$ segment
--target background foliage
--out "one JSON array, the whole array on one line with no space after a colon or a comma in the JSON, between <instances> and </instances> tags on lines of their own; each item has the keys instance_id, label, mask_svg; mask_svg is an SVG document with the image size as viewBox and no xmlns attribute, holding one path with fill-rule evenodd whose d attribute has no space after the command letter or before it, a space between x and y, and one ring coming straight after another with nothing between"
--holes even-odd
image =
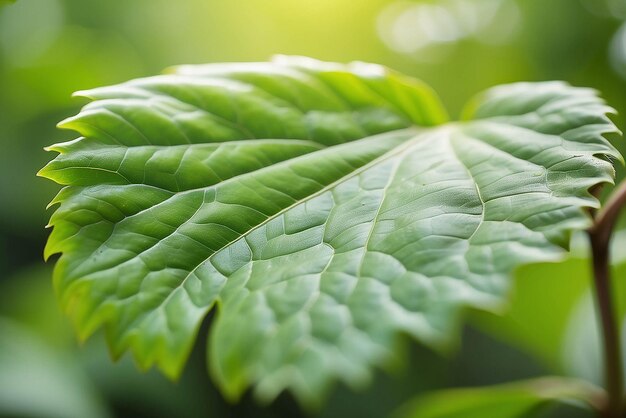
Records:
<instances>
[{"instance_id":1,"label":"background foliage","mask_svg":"<svg viewBox=\"0 0 626 418\"><path fill-rule=\"evenodd\" d=\"M128 359L112 366L100 337L79 348L53 297L49 269L40 258L47 232L43 228L49 215L43 209L58 189L51 183L33 175L49 158L41 147L72 138L72 134L53 129L57 121L76 113L82 102L69 96L74 91L156 73L171 64L263 60L276 53L306 55L330 61L375 61L422 79L434 87L455 118L467 97L491 85L516 81L565 80L573 84L597 88L620 114L615 120L623 130L626 125L626 6L624 0L508 0L372 1L324 0L305 2L294 0L185 1L150 0L97 2L80 0L22 0L0 3L0 342L0 415L13 416L184 416L299 416L299 410L288 395L268 407L260 407L248 398L235 407L226 403L206 378L203 340L198 345L181 381L173 384L156 373L140 374ZM597 370L588 359L598 358L594 324L577 319L589 317L586 261L575 255L565 263L524 267L517 273L513 309L503 319L476 313L456 357L444 359L415 344L405 346L412 358L411 367L375 377L374 385L357 394L339 386L327 406L318 416L381 417L420 391L450 386L492 384L550 373L563 373L598 380ZM546 416L574 416L574 411L545 411ZM626 246L616 246L617 261L626 257Z\"/></svg>"}]
</instances>

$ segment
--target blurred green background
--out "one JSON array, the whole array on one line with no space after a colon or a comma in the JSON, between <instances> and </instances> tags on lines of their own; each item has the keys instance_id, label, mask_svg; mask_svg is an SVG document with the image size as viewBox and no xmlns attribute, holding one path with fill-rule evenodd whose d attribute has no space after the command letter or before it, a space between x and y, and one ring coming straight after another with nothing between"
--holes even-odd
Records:
<instances>
[{"instance_id":1,"label":"blurred green background","mask_svg":"<svg viewBox=\"0 0 626 418\"><path fill-rule=\"evenodd\" d=\"M141 374L128 358L113 365L100 337L80 347L56 305L50 281L50 266L44 265L41 256L47 233L44 227L51 212L44 209L59 187L34 175L51 157L42 148L50 143L73 139L72 133L56 130L55 123L78 112L81 102L70 97L74 91L150 75L174 64L264 60L275 54L294 54L341 62L360 60L380 63L424 80L437 90L454 118L473 94L498 83L558 79L598 89L619 114L614 119L620 128L626 129L626 0L441 0L437 1L345 0L21 0L0 2L0 417L305 417L287 393L271 405L263 406L248 397L236 406L224 401L207 377L204 356L205 341L201 337L181 381L172 383L155 372ZM490 384L551 373L567 374L599 381L596 330L590 314L587 266L582 243L577 254L560 264L523 267L517 274L512 310L502 318L472 312L457 353L445 358L411 342L405 345L409 366L379 374L371 386L355 393L338 385L325 408L311 415L325 417L383 417L416 394L436 388ZM544 417L591 416L566 406L532 414ZM616 245L614 252L619 266L625 267L626 245Z\"/></svg>"}]
</instances>

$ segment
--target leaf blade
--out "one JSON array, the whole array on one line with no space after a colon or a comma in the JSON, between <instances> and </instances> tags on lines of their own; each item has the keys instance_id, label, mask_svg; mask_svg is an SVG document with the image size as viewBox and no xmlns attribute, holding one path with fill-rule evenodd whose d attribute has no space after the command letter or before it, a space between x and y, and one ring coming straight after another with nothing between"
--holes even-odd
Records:
<instances>
[{"instance_id":1,"label":"leaf blade","mask_svg":"<svg viewBox=\"0 0 626 418\"><path fill-rule=\"evenodd\" d=\"M540 122L529 123L525 113L501 116L492 110L508 109L501 103L517 100L519 85L501 87L477 104L479 120L431 127L446 120L436 98L421 84L367 64L342 66L299 59L274 63L183 67L176 73L81 93L95 100L63 125L83 135L77 140L49 147L60 154L39 173L67 186L53 202L61 204L49 221L54 226L45 254L63 253L55 269L55 284L63 304L74 319L83 338L104 324L115 356L131 349L142 368L156 364L170 376L179 375L203 317L216 302L221 305L209 345L211 371L228 395L235 399L252 383L262 398L271 399L287 387L306 403L318 403L335 378L355 385L370 378L370 367L390 360L394 337L402 331L435 347L450 339L463 306L497 307L507 291L510 271L520 264L558 258L572 230L585 228L590 221L581 209L598 205L587 190L590 186L612 180L613 168L603 157L620 158L601 134L616 129L604 115L606 109L592 92L557 84L524 86ZM545 110L544 88L557 98L548 105L560 118Z\"/></svg>"}]
</instances>

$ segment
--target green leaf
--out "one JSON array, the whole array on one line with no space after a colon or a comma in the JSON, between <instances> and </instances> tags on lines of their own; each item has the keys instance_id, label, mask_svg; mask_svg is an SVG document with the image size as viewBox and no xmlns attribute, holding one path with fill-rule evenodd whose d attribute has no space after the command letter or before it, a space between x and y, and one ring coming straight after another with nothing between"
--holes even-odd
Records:
<instances>
[{"instance_id":1,"label":"green leaf","mask_svg":"<svg viewBox=\"0 0 626 418\"><path fill-rule=\"evenodd\" d=\"M599 206L587 188L612 180L615 171L607 158L622 158L601 135L617 130L604 114L609 110L592 90L571 87L563 83L515 84L490 90L474 101L464 122L446 123L446 115L434 93L422 83L372 64L355 63L347 66L284 56L270 63L181 66L168 74L78 93L94 101L60 126L78 131L81 138L48 148L60 154L39 173L66 186L50 204L61 204L49 220L53 228L45 254L61 253L53 278L62 303L84 339L103 324L115 356L131 349L142 368L156 364L170 376L179 375L202 320L217 302L219 306L208 347L211 372L229 398L237 398L252 383L261 399L269 400L288 387L305 403L318 402L334 378L355 386L368 380L371 367L393 359L393 341L403 332L437 348L454 337L458 313L464 305L490 309L500 306L509 285L509 273L519 264L559 258L571 232L590 225L584 208Z\"/></svg>"},{"instance_id":2,"label":"green leaf","mask_svg":"<svg viewBox=\"0 0 626 418\"><path fill-rule=\"evenodd\" d=\"M572 403L582 408L597 407L598 402L602 402L603 396L602 390L584 382L571 379L549 377L501 385L477 388L443 390L424 395L412 401L395 414L393 418L481 418L485 417L516 418L535 416L538 410L557 402Z\"/></svg>"}]
</instances>

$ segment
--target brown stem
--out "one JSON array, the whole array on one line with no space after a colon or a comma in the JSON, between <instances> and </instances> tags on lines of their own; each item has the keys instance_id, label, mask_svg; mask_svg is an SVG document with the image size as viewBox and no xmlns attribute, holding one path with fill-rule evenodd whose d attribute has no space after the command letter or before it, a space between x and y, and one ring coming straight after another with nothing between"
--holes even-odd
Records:
<instances>
[{"instance_id":1,"label":"brown stem","mask_svg":"<svg viewBox=\"0 0 626 418\"><path fill-rule=\"evenodd\" d=\"M595 294L597 308L601 323L604 355L604 362L606 385L608 399L604 413L607 418L621 418L623 411L623 395L624 391L623 370L619 329L615 315L615 308L611 288L611 282L609 245L614 227L621 209L626 203L626 182L622 182L614 191L602 210L597 213L593 226L589 229L588 233L592 251Z\"/></svg>"},{"instance_id":2,"label":"brown stem","mask_svg":"<svg viewBox=\"0 0 626 418\"><path fill-rule=\"evenodd\" d=\"M596 303L600 319L602 331L604 355L604 364L606 384L606 389L608 393L608 398L606 416L612 418L621 418L622 395L623 391L622 364L620 341L617 322L614 314L615 309L611 293L608 246L602 239L590 232L589 236L592 248L594 280Z\"/></svg>"},{"instance_id":3,"label":"brown stem","mask_svg":"<svg viewBox=\"0 0 626 418\"><path fill-rule=\"evenodd\" d=\"M626 205L626 181L622 181L612 192L608 200L605 204L603 208L599 211L595 217L594 224L590 231L595 234L599 235L603 242L609 243L616 222L623 206Z\"/></svg>"}]
</instances>

